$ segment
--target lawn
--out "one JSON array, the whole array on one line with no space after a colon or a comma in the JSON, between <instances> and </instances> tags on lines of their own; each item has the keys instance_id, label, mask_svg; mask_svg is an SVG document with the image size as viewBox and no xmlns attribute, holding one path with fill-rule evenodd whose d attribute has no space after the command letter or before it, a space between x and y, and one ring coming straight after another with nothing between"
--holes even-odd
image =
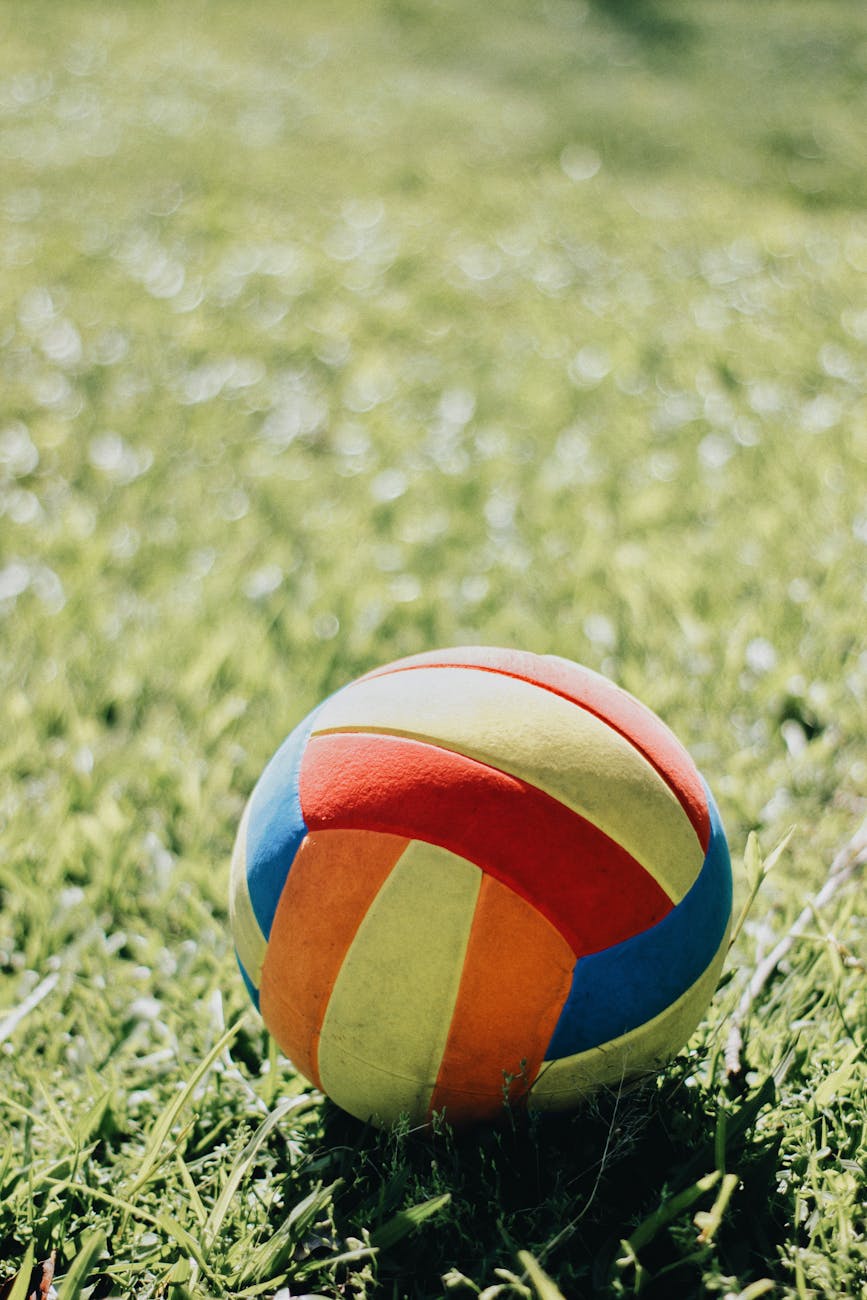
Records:
<instances>
[{"instance_id":1,"label":"lawn","mask_svg":"<svg viewBox=\"0 0 867 1300\"><path fill-rule=\"evenodd\" d=\"M0 1279L55 1250L59 1296L529 1297L860 1296L867 1290L864 840L867 781L867 216L867 10L853 0L550 0L482 7L452 0L292 3L0 0L0 847ZM483 643L566 655L610 676L660 714L690 750L718 800L732 850L737 912L756 893L711 1007L688 1047L656 1081L593 1099L566 1119L522 1118L457 1137L446 1127L378 1134L336 1111L281 1059L245 996L228 933L227 864L244 801L283 735L325 694L379 663L438 646Z\"/></svg>"}]
</instances>

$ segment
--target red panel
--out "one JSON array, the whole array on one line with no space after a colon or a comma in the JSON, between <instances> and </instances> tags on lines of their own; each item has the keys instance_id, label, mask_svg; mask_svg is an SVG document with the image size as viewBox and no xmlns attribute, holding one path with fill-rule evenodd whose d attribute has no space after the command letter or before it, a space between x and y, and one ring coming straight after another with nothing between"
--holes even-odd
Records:
<instances>
[{"instance_id":1,"label":"red panel","mask_svg":"<svg viewBox=\"0 0 867 1300\"><path fill-rule=\"evenodd\" d=\"M299 784L302 813L310 830L358 828L415 838L438 844L473 862L532 902L567 939L576 957L605 948L647 929L671 910L672 902L644 868L624 849L589 822L537 788L485 764L423 742L385 735L343 733L317 736L309 742L302 761Z\"/></svg>"},{"instance_id":2,"label":"red panel","mask_svg":"<svg viewBox=\"0 0 867 1300\"><path fill-rule=\"evenodd\" d=\"M570 700L603 720L638 749L666 781L677 796L694 827L705 853L709 844L710 824L706 798L701 778L689 754L666 725L648 708L605 678L567 660L522 651L483 647L467 647L432 652L400 660L366 675L371 677L421 667L464 667L496 672L532 683Z\"/></svg>"},{"instance_id":3,"label":"red panel","mask_svg":"<svg viewBox=\"0 0 867 1300\"><path fill-rule=\"evenodd\" d=\"M260 1004L264 1020L283 1051L303 1075L320 1087L317 1044L333 985L360 924L379 889L405 849L407 839L350 831L310 834L304 839L292 864L278 904L269 939L261 975Z\"/></svg>"}]
</instances>

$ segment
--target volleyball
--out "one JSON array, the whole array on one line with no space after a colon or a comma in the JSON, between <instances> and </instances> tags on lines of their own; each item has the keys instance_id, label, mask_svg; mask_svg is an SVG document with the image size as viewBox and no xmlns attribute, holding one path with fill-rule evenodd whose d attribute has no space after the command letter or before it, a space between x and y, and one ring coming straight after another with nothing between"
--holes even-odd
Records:
<instances>
[{"instance_id":1,"label":"volleyball","mask_svg":"<svg viewBox=\"0 0 867 1300\"><path fill-rule=\"evenodd\" d=\"M564 1111L593 1090L658 1070L683 1047L707 1009L722 968L731 923L732 879L726 839L714 800L687 751L655 713L606 678L567 659L515 650L471 646L397 660L349 683L313 710L278 748L252 791L238 829L230 871L230 917L239 966L249 993L285 1057L338 1105L364 1121L425 1123L437 1112L456 1125L495 1119L508 1106Z\"/></svg>"}]
</instances>

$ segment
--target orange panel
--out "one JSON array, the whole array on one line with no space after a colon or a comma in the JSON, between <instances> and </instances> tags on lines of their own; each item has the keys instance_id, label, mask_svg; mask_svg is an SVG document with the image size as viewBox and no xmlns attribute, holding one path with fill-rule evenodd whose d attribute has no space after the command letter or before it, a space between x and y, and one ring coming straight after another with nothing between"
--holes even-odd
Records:
<instances>
[{"instance_id":1,"label":"orange panel","mask_svg":"<svg viewBox=\"0 0 867 1300\"><path fill-rule=\"evenodd\" d=\"M262 968L260 1002L263 1018L281 1049L305 1076L320 1086L318 1063L319 1035L334 983L360 924L382 884L410 841L402 837L362 830L317 831L307 835L294 860L278 904Z\"/></svg>"},{"instance_id":2,"label":"orange panel","mask_svg":"<svg viewBox=\"0 0 867 1300\"><path fill-rule=\"evenodd\" d=\"M526 1093L537 1074L570 988L575 960L574 952L560 934L532 905L494 878L485 874L482 881L453 1018L430 1107L431 1113L445 1109L447 1118L455 1124L463 1119L494 1118L503 1111L505 1091L514 1102Z\"/></svg>"}]
</instances>

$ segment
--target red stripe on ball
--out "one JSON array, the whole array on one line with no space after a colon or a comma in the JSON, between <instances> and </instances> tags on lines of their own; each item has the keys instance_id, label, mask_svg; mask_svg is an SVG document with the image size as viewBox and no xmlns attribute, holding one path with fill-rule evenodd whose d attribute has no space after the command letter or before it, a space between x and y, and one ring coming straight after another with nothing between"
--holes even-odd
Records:
<instances>
[{"instance_id":1,"label":"red stripe on ball","mask_svg":"<svg viewBox=\"0 0 867 1300\"><path fill-rule=\"evenodd\" d=\"M311 738L302 759L299 786L302 812L309 830L363 829L424 840L441 846L475 863L534 905L567 939L576 957L606 948L647 929L672 910L671 900L643 867L629 853L591 823L540 790L492 767L427 743L385 735L338 733Z\"/></svg>"}]
</instances>

